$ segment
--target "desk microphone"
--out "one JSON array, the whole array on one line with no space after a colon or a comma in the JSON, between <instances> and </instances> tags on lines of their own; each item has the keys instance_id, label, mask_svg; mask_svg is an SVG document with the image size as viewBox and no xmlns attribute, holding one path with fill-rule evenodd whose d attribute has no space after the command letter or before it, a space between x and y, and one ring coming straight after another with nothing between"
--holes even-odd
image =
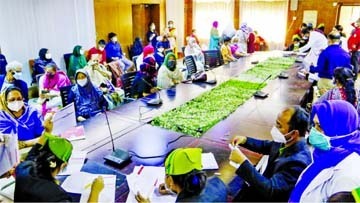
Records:
<instances>
[{"instance_id":1,"label":"desk microphone","mask_svg":"<svg viewBox=\"0 0 360 203\"><path fill-rule=\"evenodd\" d=\"M104 109L104 113L106 118L107 124L109 131L110 136L112 145L112 153L105 156L104 158L106 162L116 165L121 165L125 162L129 160L130 160L131 157L129 153L126 151L119 149L115 149L113 137L109 122L108 117L106 111L106 109ZM104 95L103 95L104 97L106 96Z\"/></svg>"},{"instance_id":2,"label":"desk microphone","mask_svg":"<svg viewBox=\"0 0 360 203\"><path fill-rule=\"evenodd\" d=\"M256 89L257 90L253 95L255 98L259 98L264 99L268 97L268 93L263 92L258 89L266 82L266 81L270 79L272 75L270 74L269 76L260 83Z\"/></svg>"},{"instance_id":3,"label":"desk microphone","mask_svg":"<svg viewBox=\"0 0 360 203\"><path fill-rule=\"evenodd\" d=\"M157 90L155 93L156 94L156 98L154 98L146 102L147 105L152 106L157 106L162 104L162 100L160 96L160 94ZM141 78L146 84L152 88L154 88L154 86L148 82L143 78Z\"/></svg>"}]
</instances>

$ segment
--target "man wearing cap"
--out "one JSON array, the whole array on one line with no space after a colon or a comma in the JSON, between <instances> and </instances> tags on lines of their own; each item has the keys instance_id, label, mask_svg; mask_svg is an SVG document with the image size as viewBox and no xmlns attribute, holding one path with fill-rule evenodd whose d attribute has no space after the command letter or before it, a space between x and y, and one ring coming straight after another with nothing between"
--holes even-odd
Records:
<instances>
[{"instance_id":1,"label":"man wearing cap","mask_svg":"<svg viewBox=\"0 0 360 203\"><path fill-rule=\"evenodd\" d=\"M357 77L357 75L359 70L360 52L360 18L358 18L357 21L351 24L355 29L353 31L351 36L349 37L348 42L348 48L351 54L351 62L354 67L353 68L354 73L356 73L355 80Z\"/></svg>"},{"instance_id":2,"label":"man wearing cap","mask_svg":"<svg viewBox=\"0 0 360 203\"><path fill-rule=\"evenodd\" d=\"M172 151L165 160L165 183L159 185L159 192L162 194L169 194L173 193L177 194L176 202L225 202L227 197L227 190L223 180L217 177L214 177L207 179L206 175L202 172L202 164L201 160L202 149L198 148L180 148ZM135 197L138 202L149 202L149 200L141 196L141 192L138 192Z\"/></svg>"},{"instance_id":3,"label":"man wearing cap","mask_svg":"<svg viewBox=\"0 0 360 203\"><path fill-rule=\"evenodd\" d=\"M51 119L47 119L45 126L45 131L39 140L39 142L31 149L26 158L26 160L19 164L16 169L16 180L14 196L14 202L21 202L67 202L72 200L66 193L58 184L57 180L55 178L58 173L64 169L72 153L73 145L67 140L57 136L51 135L52 125ZM93 181L88 202L97 202L98 200L99 194L102 190L104 186L103 179L100 176Z\"/></svg>"},{"instance_id":4,"label":"man wearing cap","mask_svg":"<svg viewBox=\"0 0 360 203\"><path fill-rule=\"evenodd\" d=\"M22 69L23 65L20 62L16 61L12 61L6 65L6 75L0 75L0 90L1 92L5 91L8 87L13 86L18 87L22 92L24 100L26 103L28 100L28 87L26 83L21 79L22 77Z\"/></svg>"}]
</instances>

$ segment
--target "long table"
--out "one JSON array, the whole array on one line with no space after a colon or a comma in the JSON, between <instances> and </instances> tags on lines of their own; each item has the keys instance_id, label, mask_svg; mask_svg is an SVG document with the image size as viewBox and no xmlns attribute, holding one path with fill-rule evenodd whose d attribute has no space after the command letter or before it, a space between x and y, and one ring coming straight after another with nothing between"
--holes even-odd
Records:
<instances>
[{"instance_id":1,"label":"long table","mask_svg":"<svg viewBox=\"0 0 360 203\"><path fill-rule=\"evenodd\" d=\"M112 148L111 140L105 116L101 115L84 122L87 139L73 142L75 149L88 151L87 159L94 162L108 170L112 170L120 174L130 174L136 165L145 165L162 166L165 157L151 158L139 158L165 155L172 149L180 147L202 147L204 152L213 152L220 167L227 164L230 151L227 146L232 135L243 135L261 139L271 139L270 130L275 123L276 117L280 110L286 106L298 104L305 91L311 84L296 77L297 66L289 67L288 71L290 78L285 80L277 79L268 82L268 85L262 90L269 93L269 97L265 99L259 99L251 98L228 117L217 124L209 130L200 138L196 138L150 125L149 123L152 119L193 99L203 93L210 90L221 83L239 75L251 67L251 61L261 61L271 56L281 56L281 52L258 52L248 57L241 58L236 62L225 65L208 72L208 78L216 77L218 83L214 85L204 84L177 84L175 96L169 95L167 89L159 92L164 104L157 107L146 106L146 101L156 96L155 94L126 104L116 109L107 112L111 129L113 135L115 147L130 151L134 155L129 163L121 167L111 166L104 163L103 157L111 152ZM127 183L125 182L116 188L116 201L125 201L128 193ZM251 153L246 153L251 156Z\"/></svg>"}]
</instances>

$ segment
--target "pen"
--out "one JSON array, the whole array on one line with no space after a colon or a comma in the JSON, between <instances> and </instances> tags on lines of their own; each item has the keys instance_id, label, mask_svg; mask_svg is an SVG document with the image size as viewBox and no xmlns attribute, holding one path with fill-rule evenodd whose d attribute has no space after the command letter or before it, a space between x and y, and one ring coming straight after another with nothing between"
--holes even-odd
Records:
<instances>
[{"instance_id":1,"label":"pen","mask_svg":"<svg viewBox=\"0 0 360 203\"><path fill-rule=\"evenodd\" d=\"M138 171L137 174L138 175L140 175L144 167L143 164Z\"/></svg>"}]
</instances>

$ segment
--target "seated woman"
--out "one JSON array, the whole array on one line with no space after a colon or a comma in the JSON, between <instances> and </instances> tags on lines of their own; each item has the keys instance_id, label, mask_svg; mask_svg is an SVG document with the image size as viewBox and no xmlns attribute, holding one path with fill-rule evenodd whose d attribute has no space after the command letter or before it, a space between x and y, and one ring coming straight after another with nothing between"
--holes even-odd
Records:
<instances>
[{"instance_id":1,"label":"seated woman","mask_svg":"<svg viewBox=\"0 0 360 203\"><path fill-rule=\"evenodd\" d=\"M176 84L180 83L183 79L183 75L178 67L177 68L176 62L176 58L174 54L172 53L168 53L165 57L164 63L163 64L160 68L158 72L157 82L157 86L164 89L170 88Z\"/></svg>"},{"instance_id":2,"label":"seated woman","mask_svg":"<svg viewBox=\"0 0 360 203\"><path fill-rule=\"evenodd\" d=\"M60 187L57 180L55 179L56 175L64 169L67 164L72 153L73 146L68 140L52 135L48 132L40 138L38 143L30 150L26 159L16 167L16 177L14 197L14 202L71 202L71 197L67 194L65 190ZM91 190L88 202L97 202L100 194L104 187L103 178L100 176L93 180L91 186ZM51 127L47 130L51 131Z\"/></svg>"},{"instance_id":3,"label":"seated woman","mask_svg":"<svg viewBox=\"0 0 360 203\"><path fill-rule=\"evenodd\" d=\"M214 176L208 179L202 169L202 161L201 159L202 149L198 148L179 148L172 151L165 159L165 183L160 184L159 191L162 194L170 194L174 193L177 194L176 202L227 202L227 189L223 181L219 178ZM149 200L141 196L141 190L135 197L138 202L149 202Z\"/></svg>"},{"instance_id":4,"label":"seated woman","mask_svg":"<svg viewBox=\"0 0 360 203\"><path fill-rule=\"evenodd\" d=\"M358 171L360 167L360 134L358 129L359 123L359 118L358 113L352 104L346 101L340 100L331 100L320 103L314 105L312 111L312 117L315 125L310 131L308 139L310 144L314 147L313 156L313 161L302 173L290 197L289 202L326 202L330 196L338 192L343 192L350 191L360 185L360 175Z\"/></svg>"},{"instance_id":5,"label":"seated woman","mask_svg":"<svg viewBox=\"0 0 360 203\"><path fill-rule=\"evenodd\" d=\"M132 57L135 56L137 56L141 54L143 50L143 48L141 40L139 37L136 37L132 46L131 51Z\"/></svg>"},{"instance_id":6,"label":"seated woman","mask_svg":"<svg viewBox=\"0 0 360 203\"><path fill-rule=\"evenodd\" d=\"M230 44L230 40L231 40L230 38L225 36L226 37L222 40L224 41L222 45L221 46L221 52L224 62L224 64L228 64L230 62L236 61L236 60L231 53Z\"/></svg>"},{"instance_id":7,"label":"seated woman","mask_svg":"<svg viewBox=\"0 0 360 203\"><path fill-rule=\"evenodd\" d=\"M39 92L40 98L38 99L38 103L42 104L42 109L41 111L43 116L49 111L62 105L62 103L60 95L60 88L63 87L71 85L71 83L69 79L66 74L62 71L58 69L55 63L51 63L47 65L46 65L45 69L46 71L45 75L41 76L39 82Z\"/></svg>"},{"instance_id":8,"label":"seated woman","mask_svg":"<svg viewBox=\"0 0 360 203\"><path fill-rule=\"evenodd\" d=\"M143 51L144 59L143 57L143 62L140 66L140 71L138 71L136 76L133 82L133 88L132 86L133 95L137 95L138 99L139 98L143 97L143 93L150 93L150 91L155 85L156 87L156 75L157 77L156 63L155 59L153 55L154 54L154 50L153 46L150 44L146 46L145 46Z\"/></svg>"},{"instance_id":9,"label":"seated woman","mask_svg":"<svg viewBox=\"0 0 360 203\"><path fill-rule=\"evenodd\" d=\"M185 56L193 55L196 65L197 71L204 71L205 62L204 55L200 47L196 42L196 39L191 37L189 37L187 41L189 42L185 48L184 52Z\"/></svg>"},{"instance_id":10,"label":"seated woman","mask_svg":"<svg viewBox=\"0 0 360 203\"><path fill-rule=\"evenodd\" d=\"M316 99L315 103L320 103L325 100L343 100L347 101L359 110L358 105L358 91L355 87L355 84L353 78L353 73L351 69L343 67L339 67L334 70L334 73L335 87L331 89L324 94L317 100ZM316 98L315 96L314 94L314 98Z\"/></svg>"},{"instance_id":11,"label":"seated woman","mask_svg":"<svg viewBox=\"0 0 360 203\"><path fill-rule=\"evenodd\" d=\"M298 51L301 46L302 48L300 41L301 39L299 35L293 35L292 40L293 43L288 46L284 51Z\"/></svg>"},{"instance_id":12,"label":"seated woman","mask_svg":"<svg viewBox=\"0 0 360 203\"><path fill-rule=\"evenodd\" d=\"M75 102L76 116L78 121L83 121L103 111L107 104L104 98L101 90L93 86L87 72L81 69L76 72L75 76L75 80L76 84L72 87L70 93L69 91L68 100L70 102Z\"/></svg>"},{"instance_id":13,"label":"seated woman","mask_svg":"<svg viewBox=\"0 0 360 203\"><path fill-rule=\"evenodd\" d=\"M32 79L32 83L36 83L36 76L39 74L44 74L45 72L45 67L50 63L55 63L52 59L51 54L47 48L41 48L39 52L39 58L35 59L34 67L33 68Z\"/></svg>"},{"instance_id":14,"label":"seated woman","mask_svg":"<svg viewBox=\"0 0 360 203\"><path fill-rule=\"evenodd\" d=\"M19 145L20 148L24 148L35 144L36 140L42 133L44 129L42 123L41 115L34 108L30 106L26 103L24 103L24 99L23 94L19 88L12 86L7 89L1 94L0 107L0 133L7 134L14 133L18 135Z\"/></svg>"},{"instance_id":15,"label":"seated woman","mask_svg":"<svg viewBox=\"0 0 360 203\"><path fill-rule=\"evenodd\" d=\"M239 49L239 38L236 37L236 36L231 39L230 50L231 48L231 53L234 57L238 59L239 58L244 56L248 56L248 54L242 51L240 47Z\"/></svg>"},{"instance_id":16,"label":"seated woman","mask_svg":"<svg viewBox=\"0 0 360 203\"><path fill-rule=\"evenodd\" d=\"M6 75L0 75L0 92L2 92L11 86L15 86L19 88L22 91L25 103L26 102L28 102L28 87L25 81L22 80L22 70L23 66L20 62L14 61L12 61L6 65Z\"/></svg>"},{"instance_id":17,"label":"seated woman","mask_svg":"<svg viewBox=\"0 0 360 203\"><path fill-rule=\"evenodd\" d=\"M165 52L164 46L162 42L157 42L156 47L156 51L154 55L156 63L157 63L157 69L159 69L163 63L164 61L165 56L164 54L164 50Z\"/></svg>"},{"instance_id":18,"label":"seated woman","mask_svg":"<svg viewBox=\"0 0 360 203\"><path fill-rule=\"evenodd\" d=\"M84 55L84 51L80 45L78 45L74 47L72 55L70 56L68 69L67 74L69 78L73 78L75 73L78 69L80 69L84 68L87 64L87 63L86 59Z\"/></svg>"}]
</instances>

